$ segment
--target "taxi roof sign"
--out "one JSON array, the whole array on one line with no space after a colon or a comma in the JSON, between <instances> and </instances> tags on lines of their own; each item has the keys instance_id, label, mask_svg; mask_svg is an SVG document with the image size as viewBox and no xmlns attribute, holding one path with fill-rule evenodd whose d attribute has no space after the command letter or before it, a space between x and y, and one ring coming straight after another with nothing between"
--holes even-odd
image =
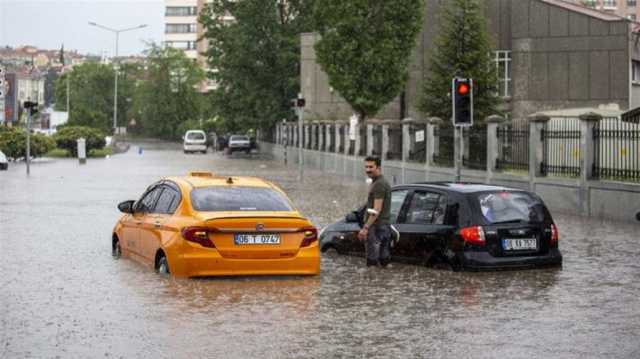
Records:
<instances>
[{"instance_id":1,"label":"taxi roof sign","mask_svg":"<svg viewBox=\"0 0 640 359\"><path fill-rule=\"evenodd\" d=\"M214 174L212 172L206 171L190 171L188 174L188 176L195 177L206 177L210 178L214 177Z\"/></svg>"}]
</instances>

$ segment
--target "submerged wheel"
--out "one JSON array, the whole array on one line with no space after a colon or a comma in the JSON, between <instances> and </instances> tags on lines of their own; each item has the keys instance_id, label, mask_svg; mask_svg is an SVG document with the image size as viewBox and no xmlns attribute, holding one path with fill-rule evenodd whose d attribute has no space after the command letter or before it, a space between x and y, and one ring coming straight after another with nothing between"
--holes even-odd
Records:
<instances>
[{"instance_id":1,"label":"submerged wheel","mask_svg":"<svg viewBox=\"0 0 640 359\"><path fill-rule=\"evenodd\" d=\"M114 259L118 259L121 257L122 253L121 247L118 239L115 239L112 244L112 256Z\"/></svg>"},{"instance_id":2,"label":"submerged wheel","mask_svg":"<svg viewBox=\"0 0 640 359\"><path fill-rule=\"evenodd\" d=\"M164 254L160 254L158 259L157 262L156 269L157 273L161 274L162 275L169 275L170 273L169 266L165 255Z\"/></svg>"}]
</instances>

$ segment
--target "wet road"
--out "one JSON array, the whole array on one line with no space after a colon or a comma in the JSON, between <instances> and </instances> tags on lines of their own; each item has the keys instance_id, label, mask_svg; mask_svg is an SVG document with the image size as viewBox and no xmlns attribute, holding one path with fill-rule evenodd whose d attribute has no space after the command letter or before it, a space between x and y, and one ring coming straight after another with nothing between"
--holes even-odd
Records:
<instances>
[{"instance_id":1,"label":"wet road","mask_svg":"<svg viewBox=\"0 0 640 359\"><path fill-rule=\"evenodd\" d=\"M79 166L75 160L59 160L33 164L31 177L26 178L24 165L13 165L0 176L0 358L94 358L191 358L198 357L221 358L421 358L432 357L489 358L640 358L640 224L604 222L556 214L564 260L563 269L489 273L460 273L396 264L389 270L365 269L363 259L335 255L322 257L322 275L315 278L259 278L187 280L164 278L129 260L113 260L110 255L110 232L119 214L115 206L119 201L136 198L152 182L165 175L180 175L194 169L212 170L220 174L261 175L281 185L301 211L321 227L333 221L365 199L365 185L307 170L304 184L295 183L296 173L261 156L183 155L179 150L147 145L141 156L135 150L106 159L90 159L87 165Z\"/></svg>"}]
</instances>

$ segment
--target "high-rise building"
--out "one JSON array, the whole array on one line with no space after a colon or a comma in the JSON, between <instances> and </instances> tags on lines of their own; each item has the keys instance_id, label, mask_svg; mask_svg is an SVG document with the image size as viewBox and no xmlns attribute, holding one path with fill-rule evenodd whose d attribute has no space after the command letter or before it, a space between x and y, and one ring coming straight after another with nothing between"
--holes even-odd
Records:
<instances>
[{"instance_id":1,"label":"high-rise building","mask_svg":"<svg viewBox=\"0 0 640 359\"><path fill-rule=\"evenodd\" d=\"M627 18L636 22L636 19L640 19L640 6L638 6L636 0L567 0L570 2L576 3L598 10L615 14L621 17Z\"/></svg>"},{"instance_id":2,"label":"high-rise building","mask_svg":"<svg viewBox=\"0 0 640 359\"><path fill-rule=\"evenodd\" d=\"M165 30L164 45L178 49L183 50L187 56L195 61L206 71L215 71L208 68L205 53L207 49L207 40L203 39L204 31L203 27L198 20L199 15L209 0L165 0ZM203 93L216 88L215 82L208 80L201 84L200 89Z\"/></svg>"}]
</instances>

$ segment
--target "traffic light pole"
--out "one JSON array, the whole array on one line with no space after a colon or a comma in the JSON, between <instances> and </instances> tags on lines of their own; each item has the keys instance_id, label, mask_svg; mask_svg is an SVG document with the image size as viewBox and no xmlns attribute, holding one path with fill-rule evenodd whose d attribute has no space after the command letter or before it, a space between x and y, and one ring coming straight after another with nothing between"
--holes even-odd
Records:
<instances>
[{"instance_id":1,"label":"traffic light pole","mask_svg":"<svg viewBox=\"0 0 640 359\"><path fill-rule=\"evenodd\" d=\"M302 141L303 133L303 119L304 107L297 107L298 117L298 181L302 181L304 173L304 166L303 143L303 139Z\"/></svg>"},{"instance_id":2,"label":"traffic light pole","mask_svg":"<svg viewBox=\"0 0 640 359\"><path fill-rule=\"evenodd\" d=\"M27 124L26 145L26 174L30 176L30 137L31 127L32 109L27 109Z\"/></svg>"},{"instance_id":3,"label":"traffic light pole","mask_svg":"<svg viewBox=\"0 0 640 359\"><path fill-rule=\"evenodd\" d=\"M461 182L461 170L463 163L463 154L464 146L463 131L463 127L459 126L456 126L455 129L457 133L458 141L456 141L457 151L457 155L455 160L456 182Z\"/></svg>"}]
</instances>

